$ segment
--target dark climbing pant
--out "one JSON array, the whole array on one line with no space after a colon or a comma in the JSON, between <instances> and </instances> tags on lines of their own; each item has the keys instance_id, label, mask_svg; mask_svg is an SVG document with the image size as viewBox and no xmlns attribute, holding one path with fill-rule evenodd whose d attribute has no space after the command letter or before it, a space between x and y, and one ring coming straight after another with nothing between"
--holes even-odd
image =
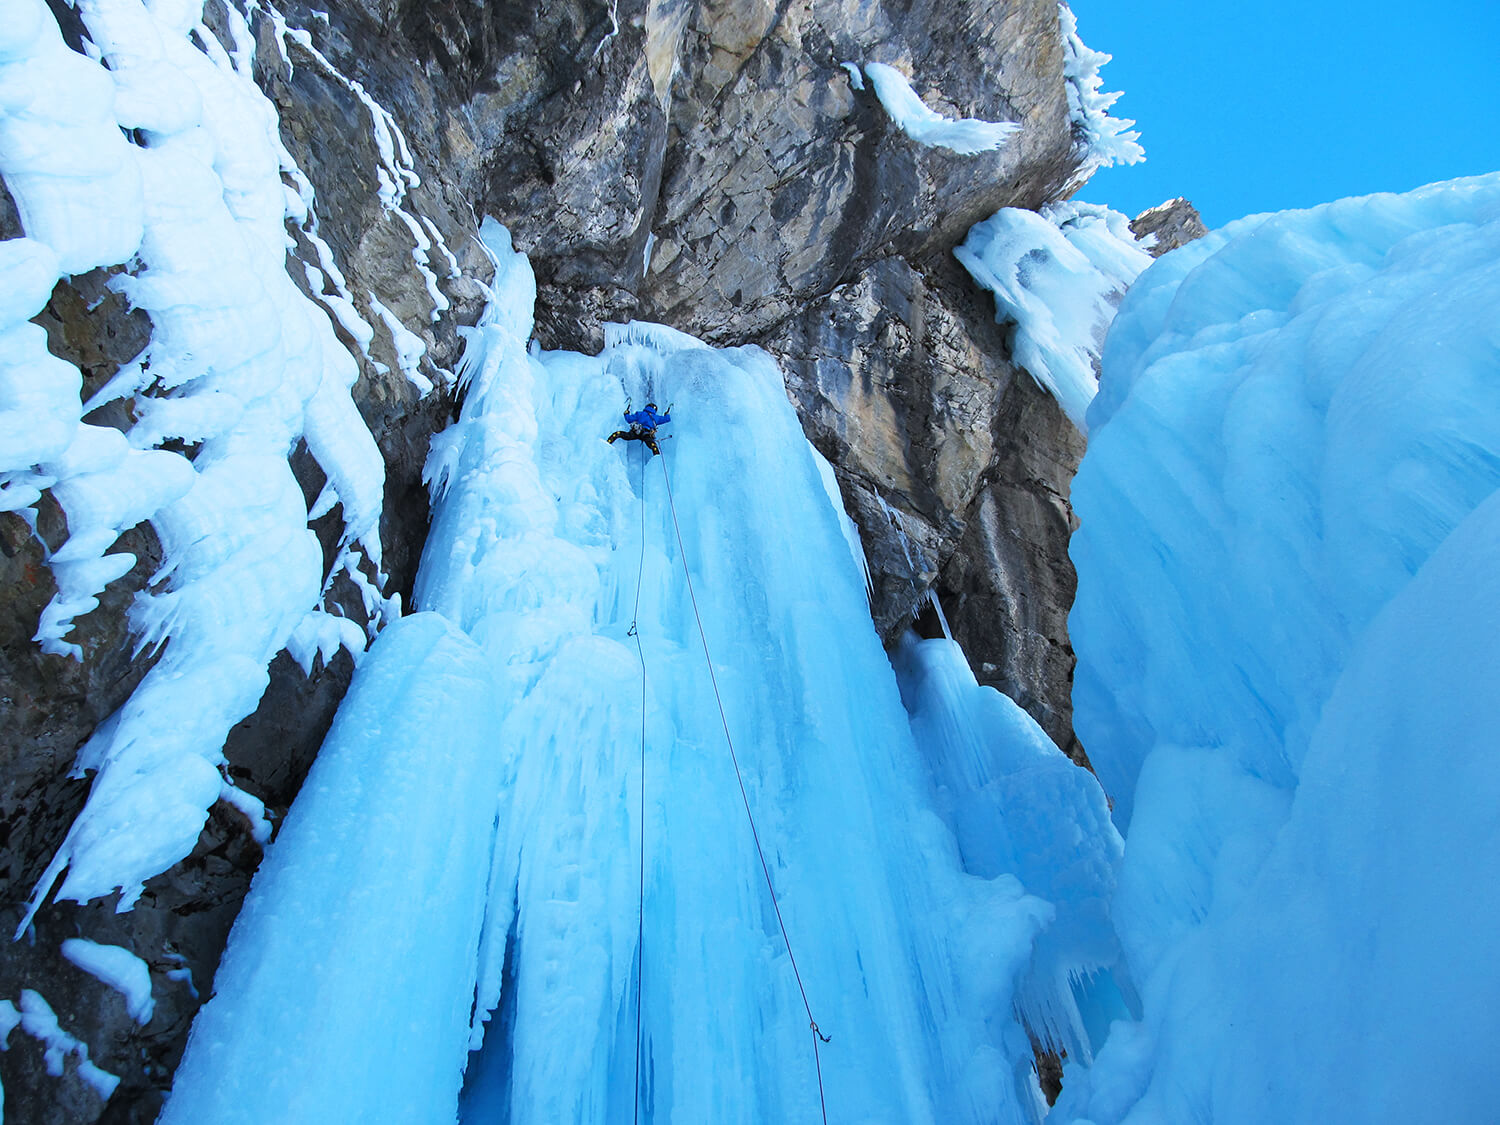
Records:
<instances>
[{"instance_id":1,"label":"dark climbing pant","mask_svg":"<svg viewBox=\"0 0 1500 1125\"><path fill-rule=\"evenodd\" d=\"M636 440L643 442L649 448L653 455L659 455L661 451L657 442L654 430L641 430L634 427L630 430L616 431L607 438L608 443L613 444L617 439Z\"/></svg>"}]
</instances>

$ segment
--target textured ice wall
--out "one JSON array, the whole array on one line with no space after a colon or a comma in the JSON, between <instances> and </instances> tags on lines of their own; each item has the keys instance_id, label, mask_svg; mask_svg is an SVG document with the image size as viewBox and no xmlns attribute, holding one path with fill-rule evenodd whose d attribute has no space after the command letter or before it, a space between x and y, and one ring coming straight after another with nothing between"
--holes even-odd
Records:
<instances>
[{"instance_id":1,"label":"textured ice wall","mask_svg":"<svg viewBox=\"0 0 1500 1125\"><path fill-rule=\"evenodd\" d=\"M1077 1059L1089 1060L1112 1019L1127 1015L1125 996L1133 996L1108 913L1122 854L1122 841L1111 823L1105 797L1093 775L1071 762L1018 704L994 689L978 684L960 647L950 639L921 640L908 632L893 660L914 736L933 782L932 803L954 834L965 871L988 878L1013 878L1047 910L1046 923L1036 934L1027 969L1019 980L1014 1001L1032 1037Z\"/></svg>"},{"instance_id":2,"label":"textured ice wall","mask_svg":"<svg viewBox=\"0 0 1500 1125\"><path fill-rule=\"evenodd\" d=\"M214 980L215 994L197 1016L162 1122L451 1122L456 1111L473 1007L500 767L491 742L496 712L490 669L475 644L436 614L416 614L390 625L372 646L302 789L256 876Z\"/></svg>"},{"instance_id":3,"label":"textured ice wall","mask_svg":"<svg viewBox=\"0 0 1500 1125\"><path fill-rule=\"evenodd\" d=\"M642 1104L660 1120L754 1122L815 1116L818 1096L810 1031L753 848L701 651L662 471L670 469L691 571L752 802L814 1013L834 1039L821 1059L830 1099L873 1121L1025 1120L1013 1069L1027 1048L1006 1014L1011 960L1025 956L1032 911L1014 884L966 886L940 826L913 810L917 764L889 667L870 626L860 576L773 363L756 351L719 353L677 332L641 325L613 332L604 355L529 354L530 267L488 226L503 296L478 329L464 374L470 389L463 420L434 448L433 475L444 487L417 590L418 603L457 620L490 654L507 714L494 743L506 766L480 1009L495 1008L465 1091L465 1120L602 1121L630 1116L634 1090L638 821L642 687L630 627L641 576L639 630L646 656L647 811ZM605 445L627 395L676 405L662 460L635 444ZM981 960L959 933L978 903L995 928L1016 934L1003 960ZM944 918L936 932L912 927L911 917ZM1000 1031L986 1031L984 1015L999 1012Z\"/></svg>"},{"instance_id":4,"label":"textured ice wall","mask_svg":"<svg viewBox=\"0 0 1500 1125\"><path fill-rule=\"evenodd\" d=\"M499 227L485 225L497 261L496 300L472 336L461 374L469 388L463 418L435 443L429 470L440 497L415 596L461 625L489 654L505 716L493 742L505 772L479 1003L488 1020L463 1096L464 1120L611 1121L631 1114L634 1074L641 738L646 737L642 1109L660 1120L734 1122L816 1119L818 1096L811 1033L751 839L697 631L700 614L767 859L814 1016L833 1038L820 1057L830 1108L859 1120L899 1122L1028 1121L1038 1111L1029 1044L1013 1012L1035 943L1056 912L992 855L983 871L964 865L951 831L932 811L932 772L914 742L891 669L869 622L861 574L773 362L757 349L718 351L660 325L611 326L601 356L526 352L535 282ZM657 459L636 443L605 444L627 397L674 407ZM1008 738L994 753L1015 767L1045 752L1041 734L998 723L953 752ZM1112 869L1098 790L1071 806L1077 834L1098 833L1104 878L1078 880L1097 898ZM645 655L645 691L630 629L634 621ZM927 697L942 700L949 680L935 677ZM1053 747L1054 763L1085 780ZM929 754L948 750L934 729Z\"/></svg>"},{"instance_id":5,"label":"textured ice wall","mask_svg":"<svg viewBox=\"0 0 1500 1125\"><path fill-rule=\"evenodd\" d=\"M1484 748L1493 741L1494 494L1500 479L1500 175L1245 220L1163 258L1129 292L1109 338L1089 451L1073 487L1079 591L1070 625L1079 658L1074 721L1128 835L1114 920L1146 1007L1142 1023L1117 1025L1092 1074L1069 1069L1062 1121L1385 1121L1482 1119L1497 1093L1491 1068L1479 1061L1500 1045L1493 1009L1472 999L1495 993L1494 961L1474 944L1500 908L1483 856L1493 851L1497 773Z\"/></svg>"}]
</instances>

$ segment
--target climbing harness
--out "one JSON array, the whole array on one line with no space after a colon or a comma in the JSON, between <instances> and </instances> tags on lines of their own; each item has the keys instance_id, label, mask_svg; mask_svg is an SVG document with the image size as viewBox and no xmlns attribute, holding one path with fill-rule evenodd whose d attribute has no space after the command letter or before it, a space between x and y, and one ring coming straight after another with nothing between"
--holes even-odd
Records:
<instances>
[{"instance_id":1,"label":"climbing harness","mask_svg":"<svg viewBox=\"0 0 1500 1125\"><path fill-rule=\"evenodd\" d=\"M827 1125L826 1099L821 1070L820 1045L830 1043L832 1038L823 1033L814 1017L788 933L747 793L742 772L734 745L686 558L686 554L669 473L664 458L652 458L661 461L669 508L691 604L736 779L764 878L813 1037L813 1050L823 1124ZM635 635L642 665L643 683L642 786L641 903L637 925L643 926L644 868L644 813L645 663L635 617L633 616L631 633ZM640 973L638 969L637 1004L636 1098L638 1120L639 1097ZM642 462L642 569L644 561L644 508L645 466ZM640 580L639 573L635 614L638 615Z\"/></svg>"}]
</instances>

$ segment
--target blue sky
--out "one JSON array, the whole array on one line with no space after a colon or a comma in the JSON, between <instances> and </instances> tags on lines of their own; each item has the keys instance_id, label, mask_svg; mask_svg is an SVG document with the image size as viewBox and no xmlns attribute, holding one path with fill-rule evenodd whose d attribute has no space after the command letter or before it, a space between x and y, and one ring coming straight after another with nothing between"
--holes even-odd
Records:
<instances>
[{"instance_id":1,"label":"blue sky","mask_svg":"<svg viewBox=\"0 0 1500 1125\"><path fill-rule=\"evenodd\" d=\"M1308 206L1349 195L1405 190L1436 180L1500 170L1500 0L1444 0L1431 4L1377 0L1264 0L1260 3L1153 0L1071 0L1084 43L1115 56L1103 71L1104 89L1125 91L1112 113L1136 120L1147 163L1101 171L1078 195L1133 214L1179 194L1193 200L1212 228L1253 212Z\"/></svg>"}]
</instances>

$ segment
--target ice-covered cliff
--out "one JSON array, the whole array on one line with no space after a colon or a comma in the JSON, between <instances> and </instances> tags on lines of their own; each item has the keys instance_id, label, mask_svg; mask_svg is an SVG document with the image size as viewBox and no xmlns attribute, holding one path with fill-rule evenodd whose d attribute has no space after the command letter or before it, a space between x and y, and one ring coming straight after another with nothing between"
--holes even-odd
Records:
<instances>
[{"instance_id":1,"label":"ice-covered cliff","mask_svg":"<svg viewBox=\"0 0 1500 1125\"><path fill-rule=\"evenodd\" d=\"M439 500L415 595L422 612L378 641L235 927L213 999L198 1018L163 1121L360 1120L578 1121L820 1121L947 1122L1031 1121L1041 1111L1027 1031L1086 1055L1090 1035L1073 983L1112 968L1118 952L1105 912L1120 854L1101 790L1008 699L976 683L951 641L908 641L894 671L868 618L864 582L820 460L804 439L774 361L756 348L717 350L657 325L631 324L598 354L529 352L531 268L494 226L498 299L470 340L464 417L442 437L429 467ZM601 441L625 397L675 401L662 455ZM378 1009L358 998L379 979Z\"/></svg>"},{"instance_id":2,"label":"ice-covered cliff","mask_svg":"<svg viewBox=\"0 0 1500 1125\"><path fill-rule=\"evenodd\" d=\"M0 949L0 1084L12 1121L152 1120L215 1120L1034 1121L1047 1112L1038 1072L1066 1054L1062 1122L1483 1120L1496 1092L1484 1060L1499 1041L1486 951L1497 774L1488 762L1496 593L1484 565L1497 547L1500 182L1491 177L1247 220L1149 261L1199 229L1180 200L1136 222L1067 197L1097 167L1142 156L1068 10L1051 0L1007 0L955 18L938 3L577 0L551 5L349 0L325 10L267 0L10 0L0 25L0 861L12 941ZM659 457L603 437L650 397L672 414Z\"/></svg>"},{"instance_id":3,"label":"ice-covered cliff","mask_svg":"<svg viewBox=\"0 0 1500 1125\"><path fill-rule=\"evenodd\" d=\"M744 3L579 3L536 9L460 2L301 4L15 0L0 38L0 220L5 278L0 539L0 819L10 927L23 936L0 954L0 986L19 1020L0 1061L13 1112L41 1121L150 1113L167 1084L251 873L298 790L367 642L409 608L430 514L422 467L461 398L453 372L494 268L477 234L481 214L505 219L536 267L538 342L597 351L607 325L646 313L717 345L756 343L776 357L804 429L833 463L826 480L854 512L868 560L878 634L893 646L916 612L944 612L982 682L1002 687L1071 752L1066 483L1082 445L1075 428L1013 359L1007 327L949 254L978 218L1057 199L1100 163L1139 156L1066 12L1050 0L1012 0L956 25L927 6L840 1L784 10Z\"/></svg>"}]
</instances>

